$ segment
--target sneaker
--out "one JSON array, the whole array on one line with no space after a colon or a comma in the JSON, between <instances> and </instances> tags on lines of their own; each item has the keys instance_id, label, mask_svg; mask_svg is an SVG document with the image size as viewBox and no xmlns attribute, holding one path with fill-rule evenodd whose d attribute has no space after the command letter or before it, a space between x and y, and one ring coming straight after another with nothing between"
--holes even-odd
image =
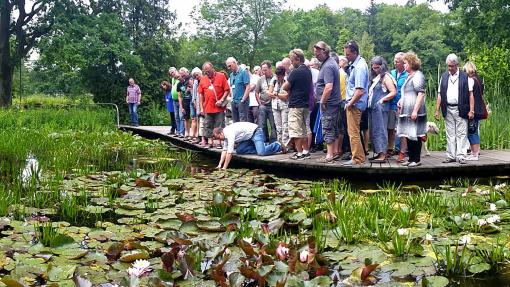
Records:
<instances>
[{"instance_id":1,"label":"sneaker","mask_svg":"<svg viewBox=\"0 0 510 287\"><path fill-rule=\"evenodd\" d=\"M452 163L456 161L455 159L448 157L446 159L441 162L444 163Z\"/></svg>"},{"instance_id":2,"label":"sneaker","mask_svg":"<svg viewBox=\"0 0 510 287\"><path fill-rule=\"evenodd\" d=\"M341 160L351 160L352 156L351 152L347 152L342 156Z\"/></svg>"},{"instance_id":3,"label":"sneaker","mask_svg":"<svg viewBox=\"0 0 510 287\"><path fill-rule=\"evenodd\" d=\"M313 146L311 147L309 152L312 153L318 152L317 151L317 150L315 146Z\"/></svg>"},{"instance_id":4,"label":"sneaker","mask_svg":"<svg viewBox=\"0 0 510 287\"><path fill-rule=\"evenodd\" d=\"M409 161L405 160L399 164L401 164L401 166L407 166L411 163Z\"/></svg>"},{"instance_id":5,"label":"sneaker","mask_svg":"<svg viewBox=\"0 0 510 287\"><path fill-rule=\"evenodd\" d=\"M340 160L341 158L341 154L340 153L336 153L335 155L334 153L333 160Z\"/></svg>"},{"instance_id":6,"label":"sneaker","mask_svg":"<svg viewBox=\"0 0 510 287\"><path fill-rule=\"evenodd\" d=\"M479 160L479 156L477 155L472 154L468 156L464 159L467 161L477 161Z\"/></svg>"},{"instance_id":7,"label":"sneaker","mask_svg":"<svg viewBox=\"0 0 510 287\"><path fill-rule=\"evenodd\" d=\"M411 162L406 166L411 167L416 167L421 165L421 162Z\"/></svg>"},{"instance_id":8,"label":"sneaker","mask_svg":"<svg viewBox=\"0 0 510 287\"><path fill-rule=\"evenodd\" d=\"M302 155L303 159L310 159L311 156L309 152L305 154L303 153Z\"/></svg>"},{"instance_id":9,"label":"sneaker","mask_svg":"<svg viewBox=\"0 0 510 287\"><path fill-rule=\"evenodd\" d=\"M303 154L301 155L299 155L296 153L290 157L290 159L297 160L302 160L304 159Z\"/></svg>"},{"instance_id":10,"label":"sneaker","mask_svg":"<svg viewBox=\"0 0 510 287\"><path fill-rule=\"evenodd\" d=\"M343 166L361 166L364 164L362 163L357 163L351 159L351 160L348 161L341 164Z\"/></svg>"},{"instance_id":11,"label":"sneaker","mask_svg":"<svg viewBox=\"0 0 510 287\"><path fill-rule=\"evenodd\" d=\"M460 164L466 164L467 163L465 159L466 158L460 157L462 158L458 158L457 162Z\"/></svg>"}]
</instances>

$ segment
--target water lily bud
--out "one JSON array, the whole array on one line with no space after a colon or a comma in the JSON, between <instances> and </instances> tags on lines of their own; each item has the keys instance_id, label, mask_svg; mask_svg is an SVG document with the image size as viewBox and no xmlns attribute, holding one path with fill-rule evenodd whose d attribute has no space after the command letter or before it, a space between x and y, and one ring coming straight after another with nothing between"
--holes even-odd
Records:
<instances>
[{"instance_id":1,"label":"water lily bud","mask_svg":"<svg viewBox=\"0 0 510 287\"><path fill-rule=\"evenodd\" d=\"M300 257L299 255L300 260L302 263L306 263L308 260L309 255L309 251L306 249L300 252Z\"/></svg>"},{"instance_id":2,"label":"water lily bud","mask_svg":"<svg viewBox=\"0 0 510 287\"><path fill-rule=\"evenodd\" d=\"M433 241L434 240L432 235L428 233L425 235L425 240L428 241Z\"/></svg>"},{"instance_id":3,"label":"water lily bud","mask_svg":"<svg viewBox=\"0 0 510 287\"><path fill-rule=\"evenodd\" d=\"M287 257L289 252L289 248L286 247L281 244L279 244L276 250L276 256L281 260L285 260Z\"/></svg>"}]
</instances>

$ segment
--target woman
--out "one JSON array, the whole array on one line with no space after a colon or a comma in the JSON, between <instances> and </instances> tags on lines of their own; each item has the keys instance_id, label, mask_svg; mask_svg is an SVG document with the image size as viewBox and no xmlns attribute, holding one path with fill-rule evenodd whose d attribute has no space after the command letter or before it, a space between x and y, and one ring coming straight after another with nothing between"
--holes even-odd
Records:
<instances>
[{"instance_id":1,"label":"woman","mask_svg":"<svg viewBox=\"0 0 510 287\"><path fill-rule=\"evenodd\" d=\"M470 144L470 148L471 154L465 160L471 161L475 161L479 160L480 145L479 126L479 120L487 118L486 106L483 98L484 86L481 80L476 71L476 67L473 62L467 61L464 66L464 70L472 81L469 81L469 84L473 84L474 106L474 119L469 120L468 127L468 139Z\"/></svg>"},{"instance_id":2,"label":"woman","mask_svg":"<svg viewBox=\"0 0 510 287\"><path fill-rule=\"evenodd\" d=\"M192 95L190 111L192 119L190 135L193 143L197 144L201 142L198 138L199 136L203 136L203 124L200 128L200 109L198 89L199 82L202 76L202 71L198 67L194 67L191 73L192 79ZM202 142L206 142L204 138Z\"/></svg>"},{"instance_id":3,"label":"woman","mask_svg":"<svg viewBox=\"0 0 510 287\"><path fill-rule=\"evenodd\" d=\"M174 109L172 95L172 90L171 92L172 87L169 82L165 81L160 82L160 87L163 91L165 95L165 102L166 108L169 114L171 123L171 127L169 132L168 135L171 135L175 133L176 129L176 125Z\"/></svg>"},{"instance_id":4,"label":"woman","mask_svg":"<svg viewBox=\"0 0 510 287\"><path fill-rule=\"evenodd\" d=\"M288 126L288 93L282 89L282 87L285 81L285 67L279 65L276 69L275 76L271 80L269 88L269 94L272 98L271 102L276 128L278 141L284 146L287 146L289 141Z\"/></svg>"},{"instance_id":5,"label":"woman","mask_svg":"<svg viewBox=\"0 0 510 287\"><path fill-rule=\"evenodd\" d=\"M407 72L408 76L401 90L401 98L397 104L399 110L397 131L398 137L405 137L407 141L407 145L409 160L402 163L403 166L414 167L421 165L420 158L422 140L426 135L427 122L425 100L425 78L423 74L420 70L421 62L415 53L409 52L403 56L404 68Z\"/></svg>"},{"instance_id":6,"label":"woman","mask_svg":"<svg viewBox=\"0 0 510 287\"><path fill-rule=\"evenodd\" d=\"M141 100L141 91L138 85L136 85L134 79L130 78L129 81L129 86L127 87L126 102L128 104L130 116L131 116L131 124L134 126L138 126L139 124L137 112L137 108L140 104Z\"/></svg>"},{"instance_id":7,"label":"woman","mask_svg":"<svg viewBox=\"0 0 510 287\"><path fill-rule=\"evenodd\" d=\"M371 162L378 163L386 162L386 155L388 142L387 125L390 107L389 103L396 94L396 83L388 72L387 62L380 56L375 56L371 62L371 72L370 76L372 83L369 89L368 107L369 125L370 139L371 137L374 153L374 157L370 159Z\"/></svg>"}]
</instances>

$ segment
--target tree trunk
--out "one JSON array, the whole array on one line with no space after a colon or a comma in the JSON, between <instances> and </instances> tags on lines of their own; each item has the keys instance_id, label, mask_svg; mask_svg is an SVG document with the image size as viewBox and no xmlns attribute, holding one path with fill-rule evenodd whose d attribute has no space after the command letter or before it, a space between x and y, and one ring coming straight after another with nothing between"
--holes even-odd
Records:
<instances>
[{"instance_id":1,"label":"tree trunk","mask_svg":"<svg viewBox=\"0 0 510 287\"><path fill-rule=\"evenodd\" d=\"M13 74L14 70L11 62L9 36L11 10L9 1L2 0L0 4L0 107L6 107L11 105L12 93L12 84Z\"/></svg>"}]
</instances>

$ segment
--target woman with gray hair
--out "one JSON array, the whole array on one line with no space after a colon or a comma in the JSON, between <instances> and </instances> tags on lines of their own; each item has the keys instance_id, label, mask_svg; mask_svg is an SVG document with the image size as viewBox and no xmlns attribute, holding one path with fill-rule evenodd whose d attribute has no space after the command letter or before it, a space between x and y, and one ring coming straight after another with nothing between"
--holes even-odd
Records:
<instances>
[{"instance_id":1,"label":"woman with gray hair","mask_svg":"<svg viewBox=\"0 0 510 287\"><path fill-rule=\"evenodd\" d=\"M388 113L390 109L389 102L396 96L396 83L389 73L387 63L383 57L379 56L375 56L371 61L371 71L370 75L371 83L368 96L369 130L374 152L374 156L369 161L376 163L381 163L386 161L386 155L388 140L387 127L388 117Z\"/></svg>"}]
</instances>

